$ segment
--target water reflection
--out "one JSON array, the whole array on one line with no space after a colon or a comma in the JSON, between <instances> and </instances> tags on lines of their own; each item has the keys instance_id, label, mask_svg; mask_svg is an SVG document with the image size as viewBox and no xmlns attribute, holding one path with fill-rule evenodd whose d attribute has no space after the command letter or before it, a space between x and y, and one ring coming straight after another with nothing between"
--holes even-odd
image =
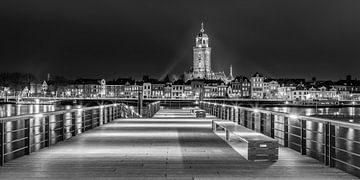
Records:
<instances>
[{"instance_id":1,"label":"water reflection","mask_svg":"<svg viewBox=\"0 0 360 180\"><path fill-rule=\"evenodd\" d=\"M301 107L267 107L263 109L265 109L273 111L283 112L287 113L303 115L308 116L317 116L341 120L348 121L352 118L355 123L360 123L360 107L340 107L342 108L336 107L317 108Z\"/></svg>"},{"instance_id":2,"label":"water reflection","mask_svg":"<svg viewBox=\"0 0 360 180\"><path fill-rule=\"evenodd\" d=\"M40 113L54 111L66 109L77 108L82 107L78 105L77 106L65 105L66 106L56 105L34 105L8 104L2 104L4 105L0 105L0 117L6 117L18 115L22 115L36 113Z\"/></svg>"}]
</instances>

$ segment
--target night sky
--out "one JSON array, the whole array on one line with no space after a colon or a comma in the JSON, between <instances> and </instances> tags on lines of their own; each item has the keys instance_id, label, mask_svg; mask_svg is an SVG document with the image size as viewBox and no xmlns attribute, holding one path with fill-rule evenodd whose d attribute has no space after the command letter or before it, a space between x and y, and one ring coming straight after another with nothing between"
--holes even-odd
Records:
<instances>
[{"instance_id":1,"label":"night sky","mask_svg":"<svg viewBox=\"0 0 360 180\"><path fill-rule=\"evenodd\" d=\"M176 1L162 0L43 0L39 1L31 0L20 1L10 0L0 0L0 72L28 72L44 78L47 73L60 75L70 78L86 77L94 78L140 77L144 74L159 78L171 73L180 74L192 66L192 49L195 37L199 31L201 22L205 23L205 31L209 36L212 49L212 70L228 72L229 64L233 65L234 74L250 76L257 71L275 78L287 77L292 78L310 78L315 76L319 79L344 79L347 73L360 78L360 1L336 0L222 0L180 0Z\"/></svg>"}]
</instances>

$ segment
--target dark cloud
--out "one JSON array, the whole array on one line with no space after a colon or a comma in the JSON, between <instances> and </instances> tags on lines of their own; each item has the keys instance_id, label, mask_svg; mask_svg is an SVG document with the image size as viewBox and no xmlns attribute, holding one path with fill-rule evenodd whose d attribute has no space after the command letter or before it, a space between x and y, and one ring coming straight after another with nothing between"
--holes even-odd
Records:
<instances>
[{"instance_id":1,"label":"dark cloud","mask_svg":"<svg viewBox=\"0 0 360 180\"><path fill-rule=\"evenodd\" d=\"M291 1L285 0L246 0L212 1L206 0L194 1L186 0L182 1L114 0L97 1L93 0L51 1L46 0L36 1L4 1L0 1L0 58L1 62L0 71L13 71L30 72L40 76L48 73L63 75L69 77L99 77L114 78L122 76L134 76L149 75L160 77L168 73L181 73L192 65L192 48L195 36L200 28L200 23L204 20L206 32L209 36L212 49L212 69L218 71L223 70L227 71L231 63L236 74L250 75L257 71L276 77L309 77L316 76L323 79L338 79L348 74L359 77L360 39L359 35L360 29L360 1L304 0Z\"/></svg>"}]
</instances>

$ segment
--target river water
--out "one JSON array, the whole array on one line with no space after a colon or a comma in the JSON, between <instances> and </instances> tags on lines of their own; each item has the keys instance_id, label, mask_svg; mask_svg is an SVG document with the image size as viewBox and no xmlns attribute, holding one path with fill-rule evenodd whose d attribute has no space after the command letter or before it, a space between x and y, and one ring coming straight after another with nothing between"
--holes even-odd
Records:
<instances>
[{"instance_id":1,"label":"river water","mask_svg":"<svg viewBox=\"0 0 360 180\"><path fill-rule=\"evenodd\" d=\"M321 107L322 108L296 107L265 107L264 109L268 110L288 113L300 115L311 116L317 115L319 116L328 115L341 116L339 115L352 116L360 116L360 107L329 107L325 108ZM0 107L0 117L7 117L11 116L28 114L45 112L61 110L65 109L78 108L82 106L78 105L74 106L68 105L24 105L6 104L2 104ZM342 118L337 118L340 120L344 120L348 121L350 119ZM351 118L356 120L354 121L359 123L360 119L356 118Z\"/></svg>"},{"instance_id":2,"label":"river water","mask_svg":"<svg viewBox=\"0 0 360 180\"><path fill-rule=\"evenodd\" d=\"M274 111L287 113L299 115L310 116L322 117L323 118L336 120L349 122L356 123L360 123L360 107L328 107L324 108L324 107L319 108L311 107L266 107L262 109L264 109Z\"/></svg>"},{"instance_id":3,"label":"river water","mask_svg":"<svg viewBox=\"0 0 360 180\"><path fill-rule=\"evenodd\" d=\"M312 115L350 115L348 116L360 115L360 108L358 107L340 107L342 108L335 107L319 108L299 107L267 107L263 109L274 111L289 113L301 115L311 116Z\"/></svg>"},{"instance_id":4,"label":"river water","mask_svg":"<svg viewBox=\"0 0 360 180\"><path fill-rule=\"evenodd\" d=\"M74 106L68 105L22 105L16 104L18 105L12 104L3 104L1 105L0 106L0 117L7 117L12 116L29 114L36 113L40 113L54 111L67 109L76 108L74 107L78 108L82 106L78 105Z\"/></svg>"}]
</instances>

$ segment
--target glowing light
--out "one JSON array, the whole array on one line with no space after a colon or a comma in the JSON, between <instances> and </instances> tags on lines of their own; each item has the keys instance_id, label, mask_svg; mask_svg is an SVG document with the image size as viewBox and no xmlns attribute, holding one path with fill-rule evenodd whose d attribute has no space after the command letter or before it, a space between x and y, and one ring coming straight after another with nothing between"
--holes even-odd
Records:
<instances>
[{"instance_id":1,"label":"glowing light","mask_svg":"<svg viewBox=\"0 0 360 180\"><path fill-rule=\"evenodd\" d=\"M45 115L41 113L39 114L35 114L34 117L36 118L40 118L44 116Z\"/></svg>"},{"instance_id":2,"label":"glowing light","mask_svg":"<svg viewBox=\"0 0 360 180\"><path fill-rule=\"evenodd\" d=\"M259 111L259 109L253 109L254 114L255 113L258 113Z\"/></svg>"},{"instance_id":3,"label":"glowing light","mask_svg":"<svg viewBox=\"0 0 360 180\"><path fill-rule=\"evenodd\" d=\"M299 118L299 115L294 114L290 114L289 117L289 118L294 119L295 119Z\"/></svg>"},{"instance_id":4,"label":"glowing light","mask_svg":"<svg viewBox=\"0 0 360 180\"><path fill-rule=\"evenodd\" d=\"M352 119L350 119L349 122L353 123L355 121Z\"/></svg>"},{"instance_id":5,"label":"glowing light","mask_svg":"<svg viewBox=\"0 0 360 180\"><path fill-rule=\"evenodd\" d=\"M357 103L354 101L352 101L352 104L355 105Z\"/></svg>"}]
</instances>

